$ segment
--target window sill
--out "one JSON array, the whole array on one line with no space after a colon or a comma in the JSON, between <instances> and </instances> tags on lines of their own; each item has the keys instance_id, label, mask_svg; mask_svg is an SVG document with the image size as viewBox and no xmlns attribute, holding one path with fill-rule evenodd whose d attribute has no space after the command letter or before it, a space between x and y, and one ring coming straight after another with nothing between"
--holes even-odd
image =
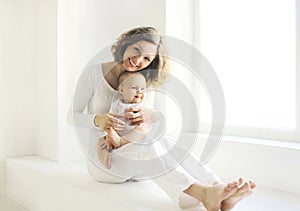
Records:
<instances>
[{"instance_id":1,"label":"window sill","mask_svg":"<svg viewBox=\"0 0 300 211\"><path fill-rule=\"evenodd\" d=\"M240 143L257 145L269 147L275 147L287 149L300 150L300 143L297 142L285 141L274 140L257 138L242 137L236 136L227 136L227 135L222 137L222 141L229 142L233 142Z\"/></svg>"}]
</instances>

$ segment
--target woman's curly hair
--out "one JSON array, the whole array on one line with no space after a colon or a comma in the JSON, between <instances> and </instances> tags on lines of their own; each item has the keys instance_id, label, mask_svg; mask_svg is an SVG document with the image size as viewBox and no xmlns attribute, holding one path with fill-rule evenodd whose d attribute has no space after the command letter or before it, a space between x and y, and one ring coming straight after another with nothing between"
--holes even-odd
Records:
<instances>
[{"instance_id":1,"label":"woman's curly hair","mask_svg":"<svg viewBox=\"0 0 300 211\"><path fill-rule=\"evenodd\" d=\"M140 26L142 27L137 27L130 30L120 35L112 46L111 51L116 62L121 63L123 62L123 57L124 53L128 46L140 41L146 41L153 44L157 46L157 54L153 61L147 67L140 71L145 77L147 81L147 85L153 84L154 85L158 85L162 83L166 78L167 66L167 60L165 47L163 44L162 37L154 27Z\"/></svg>"}]
</instances>

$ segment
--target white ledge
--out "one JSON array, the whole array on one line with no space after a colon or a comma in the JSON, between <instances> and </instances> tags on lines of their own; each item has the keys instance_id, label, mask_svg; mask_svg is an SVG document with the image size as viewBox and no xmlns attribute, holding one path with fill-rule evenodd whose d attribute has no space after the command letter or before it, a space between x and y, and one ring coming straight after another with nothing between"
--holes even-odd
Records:
<instances>
[{"instance_id":1,"label":"white ledge","mask_svg":"<svg viewBox=\"0 0 300 211\"><path fill-rule=\"evenodd\" d=\"M6 159L7 175L7 197L11 200L31 211L37 211L41 210L46 211L86 211L113 210L144 211L155 211L180 210L155 184L150 181L143 182L116 184L105 184L92 181L88 175L83 161L79 161L66 163L56 163L37 156L29 156L25 157ZM299 195L291 194L264 188L258 187L254 194L241 202L233 211L254 211L263 211L267 210L278 211L288 210L289 211L296 211L300 210Z\"/></svg>"}]
</instances>

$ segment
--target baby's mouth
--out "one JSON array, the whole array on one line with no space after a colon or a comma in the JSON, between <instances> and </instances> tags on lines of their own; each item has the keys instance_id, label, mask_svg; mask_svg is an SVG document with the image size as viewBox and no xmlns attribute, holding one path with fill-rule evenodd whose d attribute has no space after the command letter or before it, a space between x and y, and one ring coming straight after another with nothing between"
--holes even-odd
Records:
<instances>
[{"instance_id":1,"label":"baby's mouth","mask_svg":"<svg viewBox=\"0 0 300 211\"><path fill-rule=\"evenodd\" d=\"M138 102L142 101L142 96L136 95L135 95L133 99L133 101Z\"/></svg>"}]
</instances>

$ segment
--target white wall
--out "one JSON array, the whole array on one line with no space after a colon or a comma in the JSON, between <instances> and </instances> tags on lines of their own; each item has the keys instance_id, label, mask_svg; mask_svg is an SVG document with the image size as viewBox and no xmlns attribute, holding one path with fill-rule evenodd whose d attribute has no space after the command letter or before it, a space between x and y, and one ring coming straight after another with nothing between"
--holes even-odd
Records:
<instances>
[{"instance_id":1,"label":"white wall","mask_svg":"<svg viewBox=\"0 0 300 211\"><path fill-rule=\"evenodd\" d=\"M35 57L36 71L35 75L36 79L35 83L36 87L36 98L37 108L36 113L37 121L35 133L36 137L36 146L35 144L36 153L43 157L56 161L59 159L58 126L58 122L57 77L58 73L57 72L57 2L52 0L36 0L35 8L36 16L35 22L36 24L35 34L36 38L36 52Z\"/></svg>"},{"instance_id":2,"label":"white wall","mask_svg":"<svg viewBox=\"0 0 300 211\"><path fill-rule=\"evenodd\" d=\"M247 179L254 180L258 186L271 188L271 189L283 191L291 193L300 194L300 182L299 184L300 170L298 167L300 162L300 145L297 143L286 143L275 141L268 141L260 139L256 139L236 137L228 137L224 137L214 157L208 162L208 163L224 181L228 182L236 179L241 176Z\"/></svg>"},{"instance_id":3,"label":"white wall","mask_svg":"<svg viewBox=\"0 0 300 211\"><path fill-rule=\"evenodd\" d=\"M35 126L36 84L35 63L34 59L35 51L35 41L36 37L35 28L35 23L36 17L34 0L19 1L1 0L0 5L0 94L1 98L0 109L0 196L5 195L5 188L4 177L5 173L4 164L4 158L34 153L34 148Z\"/></svg>"},{"instance_id":4,"label":"white wall","mask_svg":"<svg viewBox=\"0 0 300 211\"><path fill-rule=\"evenodd\" d=\"M163 33L165 28L165 1L159 0L131 0L127 1L85 0L30 0L22 1L0 0L0 46L0 89L1 94L0 115L0 196L5 195L4 158L29 154L36 154L57 161L63 161L82 158L82 154L78 147L73 128L66 124L66 115L72 100L72 97L76 82L83 68L95 53L110 44L121 32L138 25L151 25L156 27Z\"/></svg>"},{"instance_id":5,"label":"white wall","mask_svg":"<svg viewBox=\"0 0 300 211\"><path fill-rule=\"evenodd\" d=\"M75 137L73 128L67 125L66 120L66 114L71 103L73 94L77 80L83 68L94 55L105 47L112 43L119 34L135 26L142 25L148 25L155 26L159 31L164 32L165 26L165 0L129 0L125 1L113 0L109 1L105 0L62 0L58 2L58 103L59 129L60 159L63 161L73 159L80 159L81 157Z\"/></svg>"}]
</instances>

